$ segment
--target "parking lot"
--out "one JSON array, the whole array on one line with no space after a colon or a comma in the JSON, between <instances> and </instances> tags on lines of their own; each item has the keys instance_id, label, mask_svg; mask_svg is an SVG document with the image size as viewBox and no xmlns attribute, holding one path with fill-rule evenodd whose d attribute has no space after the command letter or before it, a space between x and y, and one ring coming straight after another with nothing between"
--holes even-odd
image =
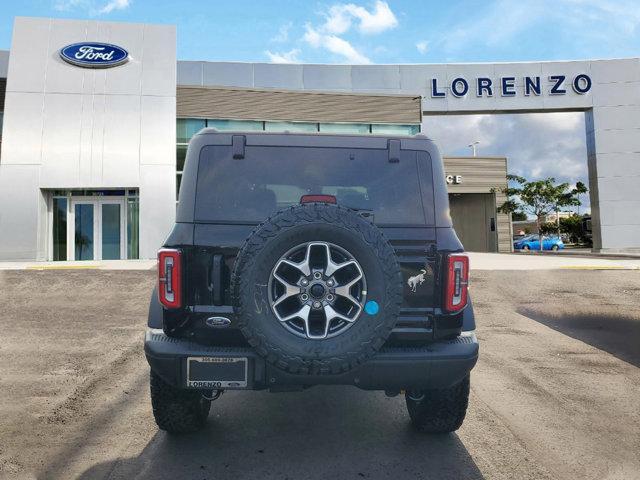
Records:
<instances>
[{"instance_id":1,"label":"parking lot","mask_svg":"<svg viewBox=\"0 0 640 480\"><path fill-rule=\"evenodd\" d=\"M175 478L220 479L376 478L493 479L640 479L640 270L607 267L607 260L570 268L516 269L516 263L499 264L487 256L474 264L484 269L472 271L472 290L481 345L480 359L472 374L472 391L467 419L456 435L422 436L411 429L402 397L393 398L348 387L316 387L300 393L228 392L213 404L206 429L196 434L173 438L158 431L152 418L148 392L148 369L142 350L147 304L156 273L152 270L130 271L98 270L0 271L0 286L4 295L0 348L0 478L170 479Z\"/></svg>"}]
</instances>

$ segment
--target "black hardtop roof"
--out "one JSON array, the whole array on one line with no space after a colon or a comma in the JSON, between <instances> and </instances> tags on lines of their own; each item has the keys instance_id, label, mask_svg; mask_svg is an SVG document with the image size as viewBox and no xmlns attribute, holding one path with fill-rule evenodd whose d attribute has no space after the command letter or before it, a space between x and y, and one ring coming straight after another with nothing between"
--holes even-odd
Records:
<instances>
[{"instance_id":1,"label":"black hardtop roof","mask_svg":"<svg viewBox=\"0 0 640 480\"><path fill-rule=\"evenodd\" d=\"M283 135L287 136L291 135L300 136L327 136L346 137L361 137L370 138L374 137L387 138L408 138L413 139L417 138L422 139L430 139L425 135L421 133L413 135L396 135L368 134L364 135L360 134L338 133L312 132L294 132L285 130L281 132L265 131L241 131L243 130L231 131L227 130L221 131L213 127L205 127L196 133L196 135L215 134L241 134L264 135Z\"/></svg>"},{"instance_id":2,"label":"black hardtop roof","mask_svg":"<svg viewBox=\"0 0 640 480\"><path fill-rule=\"evenodd\" d=\"M436 220L436 226L448 227L452 225L448 205L448 193L444 178L445 173L439 151L434 142L422 133L414 136L372 135L355 135L316 133L245 132L220 132L212 128L205 128L193 136L189 144L185 168L183 172L176 218L176 222L193 222L196 192L196 180L198 172L200 152L206 147L225 146L232 146L233 158L244 158L244 146L261 147L299 147L377 149L389 151L389 161L397 161L400 150L425 151L430 156L433 179Z\"/></svg>"},{"instance_id":3,"label":"black hardtop roof","mask_svg":"<svg viewBox=\"0 0 640 480\"><path fill-rule=\"evenodd\" d=\"M283 146L351 148L365 148L386 149L389 145L389 140L400 140L400 149L411 150L430 150L435 146L432 140L423 134L401 136L397 135L383 135L369 134L365 135L351 134L324 133L316 132L312 133L292 132L234 131L227 131L221 132L214 128L203 128L192 139L202 146L209 145L231 145L233 136L245 136L246 145L277 146Z\"/></svg>"}]
</instances>

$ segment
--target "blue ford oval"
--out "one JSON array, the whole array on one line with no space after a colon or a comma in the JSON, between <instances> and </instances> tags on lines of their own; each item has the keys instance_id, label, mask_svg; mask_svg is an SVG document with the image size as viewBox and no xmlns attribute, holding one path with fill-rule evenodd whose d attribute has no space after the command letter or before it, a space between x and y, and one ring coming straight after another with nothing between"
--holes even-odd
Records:
<instances>
[{"instance_id":1,"label":"blue ford oval","mask_svg":"<svg viewBox=\"0 0 640 480\"><path fill-rule=\"evenodd\" d=\"M106 68L120 65L128 61L129 56L128 51L116 45L97 42L82 42L69 45L60 50L60 55L62 59L76 66L91 68Z\"/></svg>"}]
</instances>

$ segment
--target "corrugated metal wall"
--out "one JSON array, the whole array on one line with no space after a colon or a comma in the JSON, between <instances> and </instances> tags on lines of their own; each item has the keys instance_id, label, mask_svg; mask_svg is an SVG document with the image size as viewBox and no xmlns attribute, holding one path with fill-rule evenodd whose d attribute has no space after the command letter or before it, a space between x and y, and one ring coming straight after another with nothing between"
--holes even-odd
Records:
<instances>
[{"instance_id":1,"label":"corrugated metal wall","mask_svg":"<svg viewBox=\"0 0 640 480\"><path fill-rule=\"evenodd\" d=\"M495 190L496 207L502 205L507 199L501 190L507 186L507 160L503 157L444 157L444 166L446 174L462 176L462 184L448 184L448 192L453 193L490 193ZM496 227L498 239L498 252L510 252L512 248L512 228L509 214L497 213L496 220Z\"/></svg>"},{"instance_id":2,"label":"corrugated metal wall","mask_svg":"<svg viewBox=\"0 0 640 480\"><path fill-rule=\"evenodd\" d=\"M421 123L421 104L420 97L414 96L342 94L246 89L177 86L177 118L209 118L222 119L324 122L379 123L416 124Z\"/></svg>"}]
</instances>

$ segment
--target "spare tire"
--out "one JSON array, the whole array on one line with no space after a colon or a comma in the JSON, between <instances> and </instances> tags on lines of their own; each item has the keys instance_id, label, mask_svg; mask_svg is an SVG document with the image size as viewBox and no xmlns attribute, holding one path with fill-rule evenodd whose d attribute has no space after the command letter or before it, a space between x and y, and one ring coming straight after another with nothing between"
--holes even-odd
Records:
<instances>
[{"instance_id":1,"label":"spare tire","mask_svg":"<svg viewBox=\"0 0 640 480\"><path fill-rule=\"evenodd\" d=\"M326 375L343 373L362 363L382 347L396 323L402 299L402 276L394 251L378 228L352 210L332 204L306 203L282 210L257 227L248 238L238 254L232 277L234 305L240 327L249 344L271 364L289 373Z\"/></svg>"}]
</instances>

